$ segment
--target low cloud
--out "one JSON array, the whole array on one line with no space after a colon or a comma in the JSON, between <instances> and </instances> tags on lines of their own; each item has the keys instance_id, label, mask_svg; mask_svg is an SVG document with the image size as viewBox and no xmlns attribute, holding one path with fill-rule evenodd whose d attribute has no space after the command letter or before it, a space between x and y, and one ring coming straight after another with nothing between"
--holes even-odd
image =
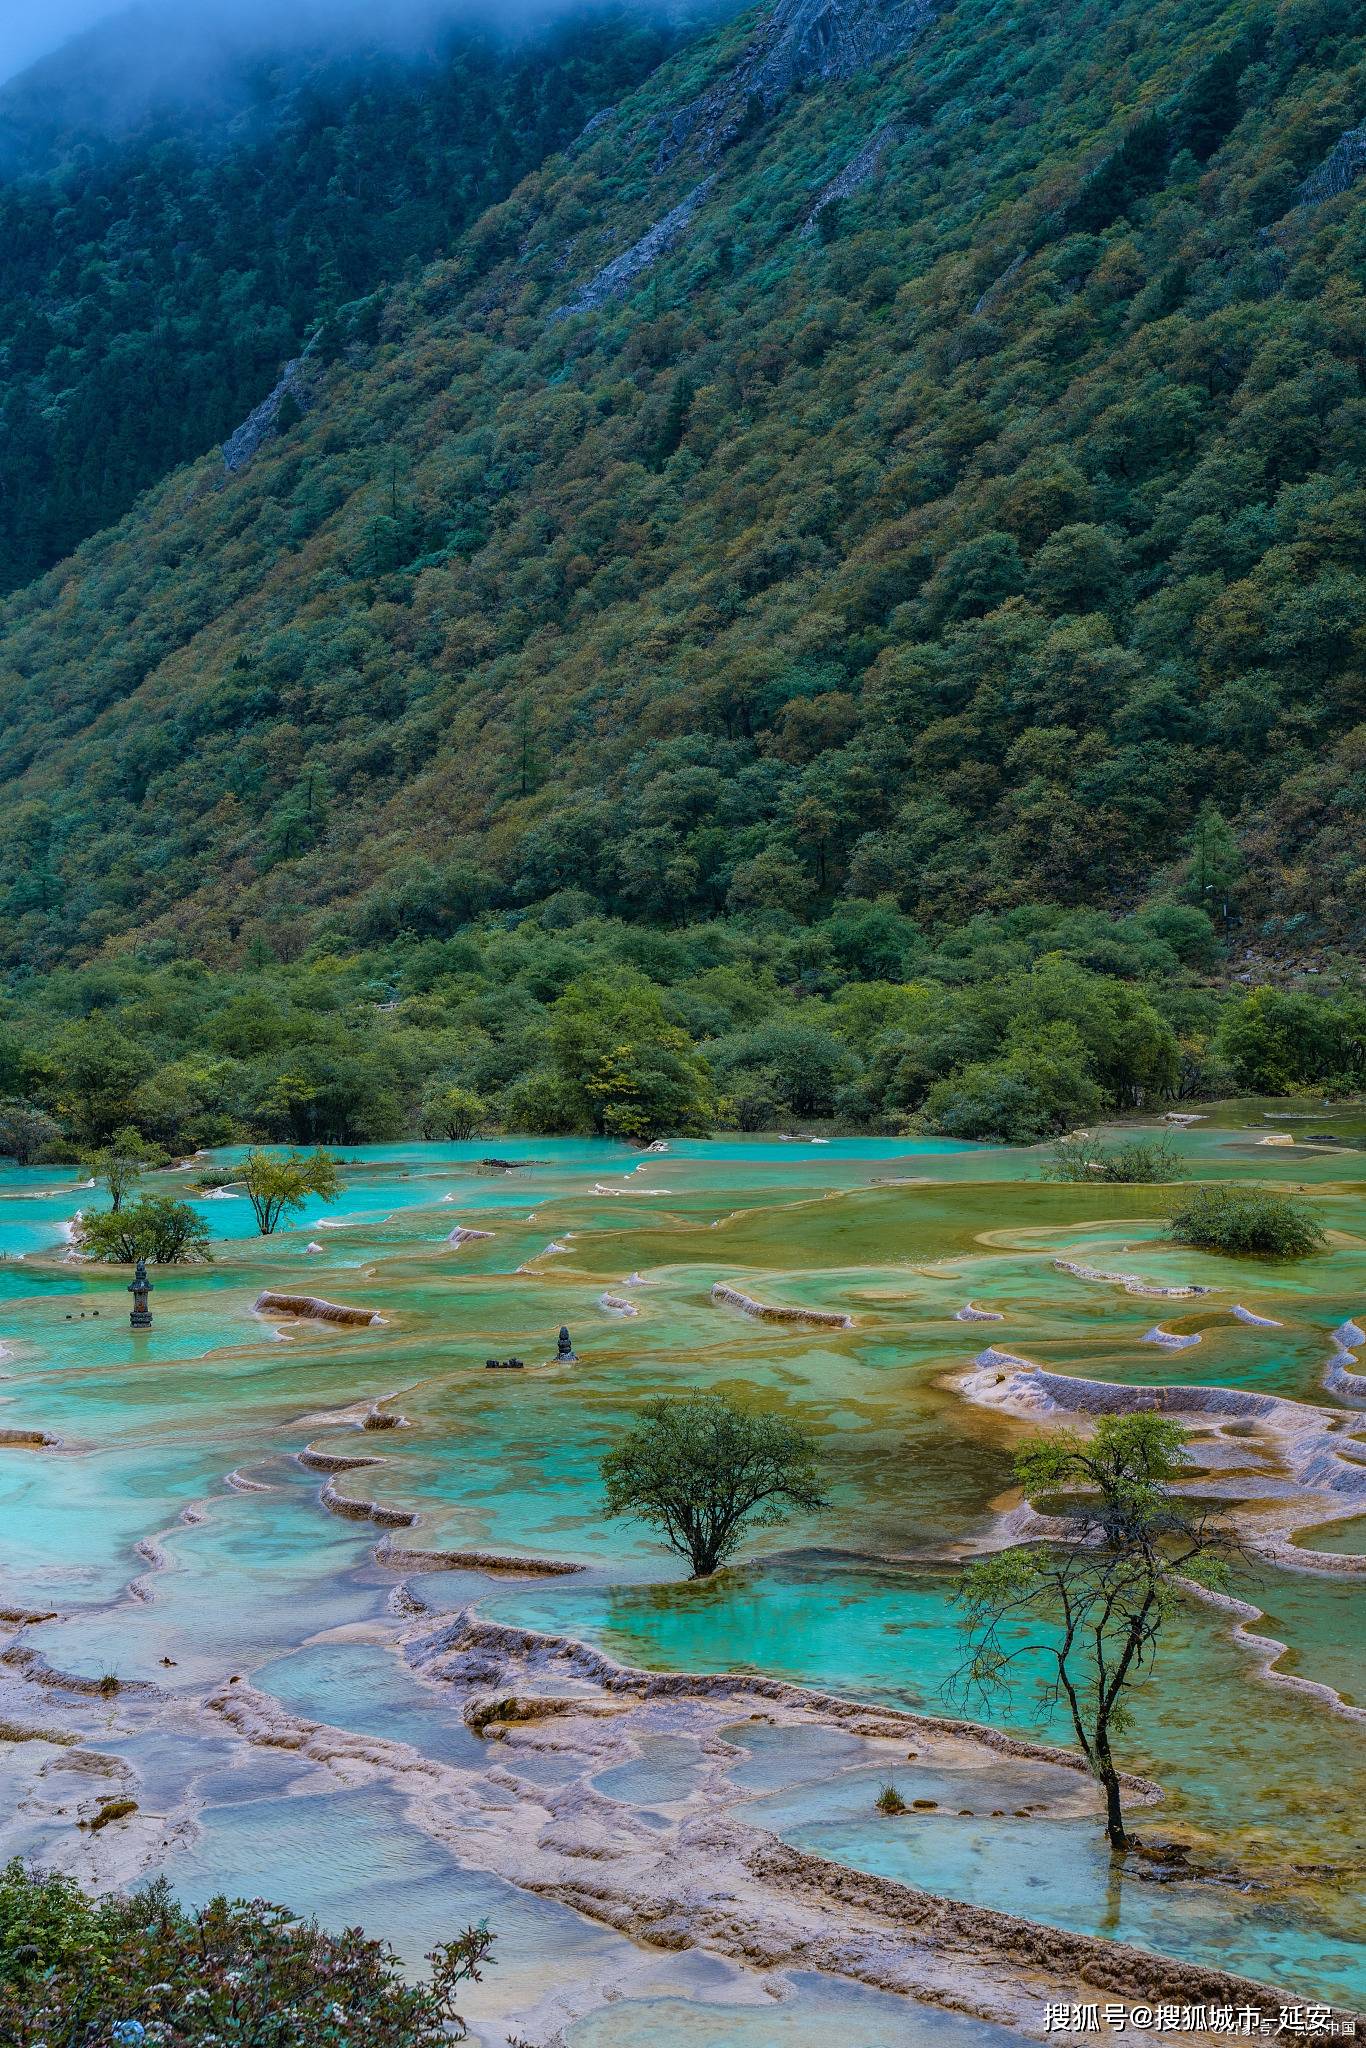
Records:
<instances>
[{"instance_id":1,"label":"low cloud","mask_svg":"<svg viewBox=\"0 0 1366 2048\"><path fill-rule=\"evenodd\" d=\"M121 51L150 57L153 71L167 79L260 48L283 48L299 43L405 46L463 17L515 29L552 19L558 13L588 11L583 0L138 0L48 0L40 9L30 0L0 0L0 80L13 93L24 93L24 73L33 69L33 91L44 91L52 71L44 61L78 41L85 47L70 54L103 65L117 62ZM668 0L625 0L645 11L670 12Z\"/></svg>"}]
</instances>

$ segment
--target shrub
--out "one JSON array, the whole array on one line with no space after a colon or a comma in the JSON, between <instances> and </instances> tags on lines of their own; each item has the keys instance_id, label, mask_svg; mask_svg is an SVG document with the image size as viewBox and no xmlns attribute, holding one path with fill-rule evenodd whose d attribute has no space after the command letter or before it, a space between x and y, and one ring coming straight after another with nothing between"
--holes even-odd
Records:
<instances>
[{"instance_id":1,"label":"shrub","mask_svg":"<svg viewBox=\"0 0 1366 2048\"><path fill-rule=\"evenodd\" d=\"M904 1814L909 1810L906 1802L894 1783L888 1782L882 1788L876 1802L877 1810L888 1817Z\"/></svg>"},{"instance_id":2,"label":"shrub","mask_svg":"<svg viewBox=\"0 0 1366 2048\"><path fill-rule=\"evenodd\" d=\"M328 2048L348 2038L372 2048L442 2048L465 2031L451 2000L458 1984L477 1980L494 1938L483 1923L430 1953L431 1978L407 1983L393 1951L354 1928L333 1936L265 1901L215 1899L195 1913L178 1906L164 1880L127 1896L86 1897L70 1877L32 1873L16 1860L0 1871L0 2039L16 2048L37 2048L43 2042L161 2042L187 2048L228 2040L265 2044L287 2039L293 2048Z\"/></svg>"},{"instance_id":3,"label":"shrub","mask_svg":"<svg viewBox=\"0 0 1366 2048\"><path fill-rule=\"evenodd\" d=\"M1168 1182L1184 1178L1187 1169L1169 1140L1150 1141L1134 1140L1106 1148L1084 1138L1070 1137L1058 1140L1044 1174L1045 1179L1067 1183L1145 1183Z\"/></svg>"},{"instance_id":4,"label":"shrub","mask_svg":"<svg viewBox=\"0 0 1366 2048\"><path fill-rule=\"evenodd\" d=\"M118 1820L126 1818L139 1810L138 1802L130 1798L113 1798L103 1803L88 1824L89 1830L93 1833Z\"/></svg>"},{"instance_id":5,"label":"shrub","mask_svg":"<svg viewBox=\"0 0 1366 2048\"><path fill-rule=\"evenodd\" d=\"M488 1104L472 1090L448 1083L436 1083L424 1094L421 1110L423 1136L444 1138L449 1141L464 1141L473 1137L488 1119Z\"/></svg>"},{"instance_id":6,"label":"shrub","mask_svg":"<svg viewBox=\"0 0 1366 2048\"><path fill-rule=\"evenodd\" d=\"M1171 1216L1170 1234L1177 1242L1223 1253L1299 1258L1324 1248L1325 1234L1305 1206L1264 1188L1204 1187L1191 1190Z\"/></svg>"}]
</instances>

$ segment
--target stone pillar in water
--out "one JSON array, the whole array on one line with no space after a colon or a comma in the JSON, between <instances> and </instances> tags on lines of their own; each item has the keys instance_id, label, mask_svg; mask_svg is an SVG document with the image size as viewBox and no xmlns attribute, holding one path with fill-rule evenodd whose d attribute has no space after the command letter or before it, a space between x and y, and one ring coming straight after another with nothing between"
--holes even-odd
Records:
<instances>
[{"instance_id":1,"label":"stone pillar in water","mask_svg":"<svg viewBox=\"0 0 1366 2048\"><path fill-rule=\"evenodd\" d=\"M130 1326L135 1329L143 1329L151 1327L153 1319L147 1302L152 1284L147 1280L145 1259L140 1258L136 1261L134 1279L127 1290L134 1295L134 1305L130 1315Z\"/></svg>"}]
</instances>

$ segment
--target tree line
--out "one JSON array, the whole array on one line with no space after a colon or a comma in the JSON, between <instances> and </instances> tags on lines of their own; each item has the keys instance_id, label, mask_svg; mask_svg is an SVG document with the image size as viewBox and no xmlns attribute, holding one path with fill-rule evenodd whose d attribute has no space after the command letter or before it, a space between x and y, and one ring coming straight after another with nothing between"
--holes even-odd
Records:
<instances>
[{"instance_id":1,"label":"tree line","mask_svg":"<svg viewBox=\"0 0 1366 2048\"><path fill-rule=\"evenodd\" d=\"M1222 986L1182 960L1202 960L1212 932L1203 913L1176 905L1131 919L1024 910L933 941L886 902L852 905L824 927L720 921L683 932L646 933L609 919L488 921L459 938L249 970L123 959L55 973L16 986L0 1008L0 1150L17 1159L88 1157L122 1131L164 1155L231 1143L343 1146L417 1134L449 1140L492 1128L648 1140L658 1135L823 1126L1032 1144L1109 1115L1232 1093L1349 1092L1366 1082L1366 1000L1349 980L1303 988Z\"/></svg>"}]
</instances>

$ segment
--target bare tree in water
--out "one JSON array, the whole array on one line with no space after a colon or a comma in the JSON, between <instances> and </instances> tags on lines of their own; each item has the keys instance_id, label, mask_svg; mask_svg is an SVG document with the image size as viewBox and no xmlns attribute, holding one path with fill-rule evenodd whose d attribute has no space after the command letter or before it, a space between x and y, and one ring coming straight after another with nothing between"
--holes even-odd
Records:
<instances>
[{"instance_id":1,"label":"bare tree in water","mask_svg":"<svg viewBox=\"0 0 1366 2048\"><path fill-rule=\"evenodd\" d=\"M1090 1438L1066 1430L1039 1439L1018 1454L1015 1472L1027 1499L1069 1496L1061 1539L1005 1551L968 1567L958 1595L968 1650L953 1683L960 1697L985 1702L1008 1691L1042 1665L1039 1693L1047 1706L1065 1702L1078 1745L1105 1795L1107 1834L1114 1853L1129 1849L1113 1743L1129 1725L1132 1691L1152 1668L1162 1633L1190 1584L1217 1591L1225 1587L1237 1543L1214 1514L1183 1502L1170 1488L1189 1464L1180 1423L1154 1412L1102 1416Z\"/></svg>"}]
</instances>

